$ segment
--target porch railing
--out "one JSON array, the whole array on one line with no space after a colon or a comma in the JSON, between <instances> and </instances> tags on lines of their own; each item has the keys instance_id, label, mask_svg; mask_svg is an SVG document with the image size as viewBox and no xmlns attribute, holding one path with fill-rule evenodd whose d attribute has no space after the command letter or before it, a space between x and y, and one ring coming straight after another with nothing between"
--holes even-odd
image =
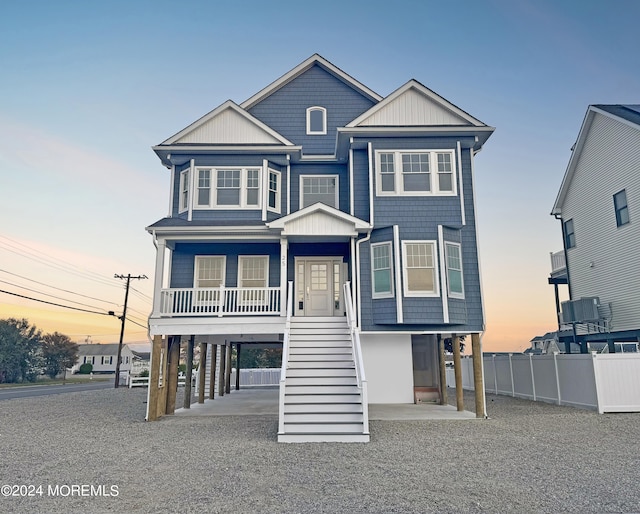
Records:
<instances>
[{"instance_id":1,"label":"porch railing","mask_svg":"<svg viewBox=\"0 0 640 514\"><path fill-rule=\"evenodd\" d=\"M363 430L365 434L369 434L368 401L368 390L364 367L363 358L360 339L359 335L360 331L357 325L357 319L354 304L351 295L351 289L350 282L345 282L343 289L347 320L351 337L353 354L355 362L357 385L361 392L362 398L363 420Z\"/></svg>"},{"instance_id":2,"label":"porch railing","mask_svg":"<svg viewBox=\"0 0 640 514\"><path fill-rule=\"evenodd\" d=\"M560 251L550 254L551 262L551 272L553 273L566 270L566 260L564 251Z\"/></svg>"},{"instance_id":3,"label":"porch railing","mask_svg":"<svg viewBox=\"0 0 640 514\"><path fill-rule=\"evenodd\" d=\"M279 287L251 288L227 288L222 286L218 288L173 288L161 290L160 314L172 316L216 316L220 317L232 315L280 315L281 291Z\"/></svg>"}]
</instances>

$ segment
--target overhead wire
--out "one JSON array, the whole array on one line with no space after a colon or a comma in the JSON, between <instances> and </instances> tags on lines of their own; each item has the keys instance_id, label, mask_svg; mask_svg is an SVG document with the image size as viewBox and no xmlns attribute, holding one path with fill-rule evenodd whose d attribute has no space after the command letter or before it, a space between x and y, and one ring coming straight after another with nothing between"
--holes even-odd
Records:
<instances>
[{"instance_id":1,"label":"overhead wire","mask_svg":"<svg viewBox=\"0 0 640 514\"><path fill-rule=\"evenodd\" d=\"M78 308L55 303L22 295L8 291L0 289L0 293L3 293L26 299L55 306L88 313L110 316L115 315L110 313L94 311Z\"/></svg>"}]
</instances>

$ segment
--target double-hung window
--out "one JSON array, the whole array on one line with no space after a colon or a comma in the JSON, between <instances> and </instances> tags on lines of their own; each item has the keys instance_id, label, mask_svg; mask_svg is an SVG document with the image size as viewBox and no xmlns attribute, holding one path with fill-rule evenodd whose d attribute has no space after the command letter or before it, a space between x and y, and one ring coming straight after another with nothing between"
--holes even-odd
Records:
<instances>
[{"instance_id":1,"label":"double-hung window","mask_svg":"<svg viewBox=\"0 0 640 514\"><path fill-rule=\"evenodd\" d=\"M268 198L267 205L269 210L280 213L281 207L281 173L275 170L269 169L268 176Z\"/></svg>"},{"instance_id":2,"label":"double-hung window","mask_svg":"<svg viewBox=\"0 0 640 514\"><path fill-rule=\"evenodd\" d=\"M626 190L624 189L613 196L615 213L616 217L616 223L618 227L628 224L630 221L627 201Z\"/></svg>"},{"instance_id":3,"label":"double-hung window","mask_svg":"<svg viewBox=\"0 0 640 514\"><path fill-rule=\"evenodd\" d=\"M179 205L179 211L182 212L188 209L189 199L190 176L189 169L180 172L180 182Z\"/></svg>"},{"instance_id":4,"label":"double-hung window","mask_svg":"<svg viewBox=\"0 0 640 514\"><path fill-rule=\"evenodd\" d=\"M197 190L195 197L195 208L203 209L210 208L235 209L235 208L252 209L260 209L261 187L261 168L240 168L232 167L226 168L196 167Z\"/></svg>"},{"instance_id":5,"label":"double-hung window","mask_svg":"<svg viewBox=\"0 0 640 514\"><path fill-rule=\"evenodd\" d=\"M388 298L394 296L393 285L392 251L390 241L383 243L376 243L371 245L372 275L372 298Z\"/></svg>"},{"instance_id":6,"label":"double-hung window","mask_svg":"<svg viewBox=\"0 0 640 514\"><path fill-rule=\"evenodd\" d=\"M301 185L300 189L301 193L300 204L300 208L306 207L318 202L320 202L331 207L338 208L338 175L306 175L301 177Z\"/></svg>"},{"instance_id":7,"label":"double-hung window","mask_svg":"<svg viewBox=\"0 0 640 514\"><path fill-rule=\"evenodd\" d=\"M382 150L376 152L376 191L379 196L401 195L410 196L433 195L456 195L456 182L454 174L455 166L455 156L453 150L418 150L404 151Z\"/></svg>"},{"instance_id":8,"label":"double-hung window","mask_svg":"<svg viewBox=\"0 0 640 514\"><path fill-rule=\"evenodd\" d=\"M451 243L447 242L445 245L445 252L447 272L448 295L453 298L464 298L464 292L463 275L461 249L461 245L457 243Z\"/></svg>"},{"instance_id":9,"label":"double-hung window","mask_svg":"<svg viewBox=\"0 0 640 514\"><path fill-rule=\"evenodd\" d=\"M565 249L569 249L576 246L576 241L574 229L574 224L573 219L570 219L566 221L565 220L564 225Z\"/></svg>"},{"instance_id":10,"label":"double-hung window","mask_svg":"<svg viewBox=\"0 0 640 514\"><path fill-rule=\"evenodd\" d=\"M437 261L436 256L436 241L403 241L402 246L403 275L404 291L404 296L439 296Z\"/></svg>"},{"instance_id":11,"label":"double-hung window","mask_svg":"<svg viewBox=\"0 0 640 514\"><path fill-rule=\"evenodd\" d=\"M238 275L238 287L242 288L239 299L240 302L243 307L264 305L268 303L269 296L266 290L268 283L268 272L269 256L238 256L238 263L239 268Z\"/></svg>"}]
</instances>

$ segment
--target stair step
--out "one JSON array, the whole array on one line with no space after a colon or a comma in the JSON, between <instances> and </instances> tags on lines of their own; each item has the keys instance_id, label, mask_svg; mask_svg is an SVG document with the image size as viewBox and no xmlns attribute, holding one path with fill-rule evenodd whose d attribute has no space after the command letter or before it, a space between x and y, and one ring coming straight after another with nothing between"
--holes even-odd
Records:
<instances>
[{"instance_id":1,"label":"stair step","mask_svg":"<svg viewBox=\"0 0 640 514\"><path fill-rule=\"evenodd\" d=\"M341 443L366 443L370 441L370 434L289 434L278 434L278 442L285 443L324 443L328 442Z\"/></svg>"},{"instance_id":2,"label":"stair step","mask_svg":"<svg viewBox=\"0 0 640 514\"><path fill-rule=\"evenodd\" d=\"M345 361L353 363L353 357L349 354L301 354L289 353L289 362L305 361L309 361L311 360L316 361L320 360L325 361ZM318 359L314 359L314 355L318 355Z\"/></svg>"},{"instance_id":3,"label":"stair step","mask_svg":"<svg viewBox=\"0 0 640 514\"><path fill-rule=\"evenodd\" d=\"M318 414L323 413L327 414L350 413L354 414L363 412L362 406L361 404L347 403L315 403L311 404L299 403L293 404L285 404L284 409L285 415L290 414Z\"/></svg>"},{"instance_id":4,"label":"stair step","mask_svg":"<svg viewBox=\"0 0 640 514\"><path fill-rule=\"evenodd\" d=\"M290 327L290 333L295 334L315 334L336 335L340 335L350 337L350 332L348 328L344 327L316 327L301 326L297 327Z\"/></svg>"},{"instance_id":5,"label":"stair step","mask_svg":"<svg viewBox=\"0 0 640 514\"><path fill-rule=\"evenodd\" d=\"M290 348L347 348L351 349L352 345L350 341L342 340L337 340L333 341L329 340L290 340L289 345Z\"/></svg>"},{"instance_id":6,"label":"stair step","mask_svg":"<svg viewBox=\"0 0 640 514\"><path fill-rule=\"evenodd\" d=\"M287 394L285 391L285 404L305 404L309 405L316 404L356 404L361 405L361 394L355 394Z\"/></svg>"},{"instance_id":7,"label":"stair step","mask_svg":"<svg viewBox=\"0 0 640 514\"><path fill-rule=\"evenodd\" d=\"M291 385L287 382L285 386L285 395L321 395L325 394L334 395L346 394L346 395L359 393L355 385Z\"/></svg>"},{"instance_id":8,"label":"stair step","mask_svg":"<svg viewBox=\"0 0 640 514\"><path fill-rule=\"evenodd\" d=\"M351 368L317 369L309 369L289 368L286 373L287 379L292 378L301 377L305 378L310 377L324 377L328 378L333 377L356 377L355 368L349 369Z\"/></svg>"},{"instance_id":9,"label":"stair step","mask_svg":"<svg viewBox=\"0 0 640 514\"><path fill-rule=\"evenodd\" d=\"M355 376L351 377L287 377L286 382L286 387L295 386L349 386L357 386L357 380Z\"/></svg>"},{"instance_id":10,"label":"stair step","mask_svg":"<svg viewBox=\"0 0 640 514\"><path fill-rule=\"evenodd\" d=\"M351 340L349 336L333 334L328 334L317 333L315 334L291 334L289 339L294 342L298 341L302 343L319 341L324 342L342 342L347 343L351 346Z\"/></svg>"},{"instance_id":11,"label":"stair step","mask_svg":"<svg viewBox=\"0 0 640 514\"><path fill-rule=\"evenodd\" d=\"M330 433L348 433L363 434L363 423L324 423L320 424L316 423L289 423L285 422L285 433L321 433L325 434Z\"/></svg>"},{"instance_id":12,"label":"stair step","mask_svg":"<svg viewBox=\"0 0 640 514\"><path fill-rule=\"evenodd\" d=\"M352 413L346 412L344 413L285 413L284 419L285 425L295 423L311 423L322 424L329 423L331 424L338 423L342 424L347 423L363 423L363 413Z\"/></svg>"},{"instance_id":13,"label":"stair step","mask_svg":"<svg viewBox=\"0 0 640 514\"><path fill-rule=\"evenodd\" d=\"M300 359L294 359L296 360L289 359L288 369L335 369L339 368L350 369L355 369L355 365L353 359L349 360L309 360L308 357L300 356Z\"/></svg>"},{"instance_id":14,"label":"stair step","mask_svg":"<svg viewBox=\"0 0 640 514\"><path fill-rule=\"evenodd\" d=\"M307 347L295 346L290 348L289 353L290 356L295 355L330 355L351 356L352 352L351 347Z\"/></svg>"}]
</instances>

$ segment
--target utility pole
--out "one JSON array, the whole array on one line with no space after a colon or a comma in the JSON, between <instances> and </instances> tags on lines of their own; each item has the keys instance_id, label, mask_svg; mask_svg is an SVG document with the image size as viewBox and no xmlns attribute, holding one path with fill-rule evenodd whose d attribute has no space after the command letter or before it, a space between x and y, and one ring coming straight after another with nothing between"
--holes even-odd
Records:
<instances>
[{"instance_id":1,"label":"utility pole","mask_svg":"<svg viewBox=\"0 0 640 514\"><path fill-rule=\"evenodd\" d=\"M113 278L126 279L126 288L123 312L122 316L120 317L121 321L121 329L117 356L115 376L114 388L119 388L119 383L120 367L121 355L125 326L128 299L130 283L131 279L136 279L140 280L149 278L145 275L133 276L130 274L125 275L127 276L115 274Z\"/></svg>"}]
</instances>

